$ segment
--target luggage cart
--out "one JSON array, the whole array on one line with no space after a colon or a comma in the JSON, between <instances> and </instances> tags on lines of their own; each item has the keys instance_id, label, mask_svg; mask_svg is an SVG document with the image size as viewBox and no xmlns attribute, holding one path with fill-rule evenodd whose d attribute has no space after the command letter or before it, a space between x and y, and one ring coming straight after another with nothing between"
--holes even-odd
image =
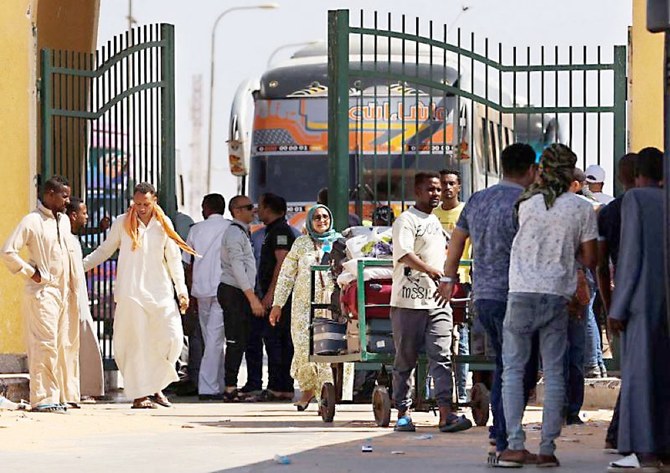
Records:
<instances>
[{"instance_id":1,"label":"luggage cart","mask_svg":"<svg viewBox=\"0 0 670 473\"><path fill-rule=\"evenodd\" d=\"M394 353L379 353L370 350L368 342L368 326L370 322L366 316L367 311L377 308L390 308L390 304L371 304L366 301L365 290L364 271L366 267L393 267L392 260L360 259L357 266L357 291L358 331L360 343L360 351L355 353L348 352L324 355L314 354L314 319L316 310L331 310L331 303L315 303L315 274L320 271L327 271L331 268L326 265L315 265L311 267L310 349L309 361L315 362L330 363L333 367L335 383L325 382L321 389L321 399L319 410L323 422L332 422L335 416L336 404L341 400L343 364L348 362L359 363L370 369L382 369L372 394L372 409L377 426L388 427L390 422L392 404L390 392L390 378L385 367L393 365ZM426 411L435 408L435 401L429 398L430 387L426 385L427 375L427 359L421 355L415 373L415 410ZM489 399L488 390L482 382L472 387L471 400L467 405L471 407L476 424L480 426L486 425L489 415ZM490 371L494 369L493 361L486 356L467 355L453 358L457 362L470 363L470 370L481 370ZM470 299L462 299L454 302L468 304Z\"/></svg>"}]
</instances>

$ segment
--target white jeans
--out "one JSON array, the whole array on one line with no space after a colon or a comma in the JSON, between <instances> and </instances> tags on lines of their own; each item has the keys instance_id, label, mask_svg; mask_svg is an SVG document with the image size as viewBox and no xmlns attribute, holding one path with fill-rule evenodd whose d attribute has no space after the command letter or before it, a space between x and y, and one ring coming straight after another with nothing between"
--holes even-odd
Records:
<instances>
[{"instance_id":1,"label":"white jeans","mask_svg":"<svg viewBox=\"0 0 670 473\"><path fill-rule=\"evenodd\" d=\"M200 367L198 389L200 395L220 394L225 388L224 376L224 358L225 336L223 320L223 312L216 296L197 298L199 318L204 345L203 355Z\"/></svg>"}]
</instances>

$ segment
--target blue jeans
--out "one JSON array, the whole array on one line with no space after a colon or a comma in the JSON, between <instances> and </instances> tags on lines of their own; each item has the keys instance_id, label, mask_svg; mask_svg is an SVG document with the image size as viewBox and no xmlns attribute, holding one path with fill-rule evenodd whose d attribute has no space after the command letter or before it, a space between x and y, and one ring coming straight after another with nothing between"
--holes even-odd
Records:
<instances>
[{"instance_id":1,"label":"blue jeans","mask_svg":"<svg viewBox=\"0 0 670 473\"><path fill-rule=\"evenodd\" d=\"M468 363L455 363L454 365L455 382L457 398L459 402L467 402L467 393L466 386L469 367ZM458 338L457 355L469 355L469 328L467 323L457 324Z\"/></svg>"},{"instance_id":2,"label":"blue jeans","mask_svg":"<svg viewBox=\"0 0 670 473\"><path fill-rule=\"evenodd\" d=\"M564 360L567 344L568 322L567 299L557 295L529 293L510 293L508 297L507 311L503 327L504 332L503 341L503 400L508 436L509 448L513 450L525 450L525 435L522 424L524 410L523 381L526 364L531 356L532 336L539 333L541 354L545 383L545 391L540 451L541 455L552 455L555 450L555 440L560 434L564 418L563 411L565 396L564 371Z\"/></svg>"},{"instance_id":3,"label":"blue jeans","mask_svg":"<svg viewBox=\"0 0 670 473\"><path fill-rule=\"evenodd\" d=\"M507 305L506 301L487 300L483 299L474 302L477 319L485 329L495 355L495 368L490 397L493 420L493 425L489 437L496 440L496 451L501 452L508 447L507 432L502 396L503 352L503 323ZM530 358L526 366L524 381L524 406L527 402L530 391L536 386L539 356L538 338L533 336Z\"/></svg>"},{"instance_id":4,"label":"blue jeans","mask_svg":"<svg viewBox=\"0 0 670 473\"><path fill-rule=\"evenodd\" d=\"M587 370L604 367L603 357L601 343L600 333L593 307L594 302L597 295L597 291L592 291L592 293L586 313L586 340L584 365Z\"/></svg>"},{"instance_id":5,"label":"blue jeans","mask_svg":"<svg viewBox=\"0 0 670 473\"><path fill-rule=\"evenodd\" d=\"M584 317L580 318L570 317L568 324L568 346L566 351L564 368L565 372L566 399L565 400L565 413L566 417L577 416L582 408L584 397L584 366L586 335L586 322Z\"/></svg>"}]
</instances>

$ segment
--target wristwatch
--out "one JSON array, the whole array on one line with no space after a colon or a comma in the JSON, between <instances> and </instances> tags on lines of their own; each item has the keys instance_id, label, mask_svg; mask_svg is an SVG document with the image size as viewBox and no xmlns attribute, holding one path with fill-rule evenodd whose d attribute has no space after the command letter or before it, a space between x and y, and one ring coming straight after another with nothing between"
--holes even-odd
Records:
<instances>
[{"instance_id":1,"label":"wristwatch","mask_svg":"<svg viewBox=\"0 0 670 473\"><path fill-rule=\"evenodd\" d=\"M440 284L441 283L454 283L458 282L458 278L457 277L443 276L439 279Z\"/></svg>"}]
</instances>

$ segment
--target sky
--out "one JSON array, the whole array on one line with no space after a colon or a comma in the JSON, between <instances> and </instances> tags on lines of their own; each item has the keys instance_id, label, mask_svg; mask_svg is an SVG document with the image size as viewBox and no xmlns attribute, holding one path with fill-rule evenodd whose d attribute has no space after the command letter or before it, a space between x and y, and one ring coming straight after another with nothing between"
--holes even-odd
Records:
<instances>
[{"instance_id":1,"label":"sky","mask_svg":"<svg viewBox=\"0 0 670 473\"><path fill-rule=\"evenodd\" d=\"M389 11L394 17L406 14L408 25L414 25L414 18L419 17L425 24L432 19L436 31L441 31L442 25L461 29L464 36L474 32L478 38L488 37L492 45L502 42L505 48L550 46L602 46L606 51L616 44L626 45L627 29L632 22L632 2L628 0L504 0L414 0L410 2L397 0L276 0L281 5L276 9L257 9L233 11L223 17L216 31L216 42L214 95L212 192L219 192L228 198L235 194L235 181L228 171L226 141L231 102L236 89L244 79L258 77L264 72L269 57L277 48L285 44L327 40L327 11L335 9L349 9L352 20L357 19L362 8L367 15L377 10L383 19ZM263 4L265 0L132 0L132 14L138 25L168 23L175 25L176 47L176 143L182 169L188 178L191 166L192 123L190 110L194 75L202 75L204 87L202 101L202 159L206 161L207 149L207 125L209 97L210 47L212 28L215 18L228 8ZM129 0L101 0L98 39L99 44L127 30ZM297 47L279 50L273 61L286 60ZM195 218L199 214L199 201L189 208Z\"/></svg>"}]
</instances>

